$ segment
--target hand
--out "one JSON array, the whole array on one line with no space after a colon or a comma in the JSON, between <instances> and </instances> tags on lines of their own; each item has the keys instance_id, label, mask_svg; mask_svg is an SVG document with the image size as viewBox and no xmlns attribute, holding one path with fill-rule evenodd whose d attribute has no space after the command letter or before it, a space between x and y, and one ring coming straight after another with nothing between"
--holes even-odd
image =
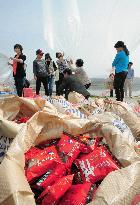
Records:
<instances>
[{"instance_id":1,"label":"hand","mask_svg":"<svg viewBox=\"0 0 140 205\"><path fill-rule=\"evenodd\" d=\"M14 60L14 58L12 57L8 58L11 60Z\"/></svg>"},{"instance_id":2,"label":"hand","mask_svg":"<svg viewBox=\"0 0 140 205\"><path fill-rule=\"evenodd\" d=\"M38 77L34 76L34 79L37 80L37 78Z\"/></svg>"},{"instance_id":3,"label":"hand","mask_svg":"<svg viewBox=\"0 0 140 205\"><path fill-rule=\"evenodd\" d=\"M10 66L14 66L12 64L8 62L9 67Z\"/></svg>"}]
</instances>

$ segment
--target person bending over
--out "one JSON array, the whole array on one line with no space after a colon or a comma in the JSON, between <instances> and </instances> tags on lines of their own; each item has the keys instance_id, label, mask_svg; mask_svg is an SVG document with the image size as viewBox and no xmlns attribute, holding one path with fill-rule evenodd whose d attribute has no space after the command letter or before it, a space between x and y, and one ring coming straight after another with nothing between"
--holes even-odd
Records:
<instances>
[{"instance_id":1,"label":"person bending over","mask_svg":"<svg viewBox=\"0 0 140 205\"><path fill-rule=\"evenodd\" d=\"M48 66L47 66L45 61L46 60L42 59L44 52L43 54L42 50L38 49L36 52L37 57L36 58L33 62L33 68L34 78L36 81L36 95L39 95L41 84L42 83L43 83L45 91L45 95L49 96L48 87L48 79L47 81L48 75Z\"/></svg>"},{"instance_id":2,"label":"person bending over","mask_svg":"<svg viewBox=\"0 0 140 205\"><path fill-rule=\"evenodd\" d=\"M63 71L64 77L62 84L59 87L59 95L63 95L63 91L65 90L65 96L67 100L68 98L69 93L74 91L80 94L81 94L87 99L89 98L90 94L86 89L82 82L78 79L77 79L75 75L72 75L72 73L71 69L68 68Z\"/></svg>"}]
</instances>

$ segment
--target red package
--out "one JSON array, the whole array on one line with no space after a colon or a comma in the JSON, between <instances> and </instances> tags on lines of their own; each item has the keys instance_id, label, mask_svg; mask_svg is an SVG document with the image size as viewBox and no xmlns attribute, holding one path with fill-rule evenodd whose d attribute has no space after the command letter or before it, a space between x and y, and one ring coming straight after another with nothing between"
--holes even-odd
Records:
<instances>
[{"instance_id":1,"label":"red package","mask_svg":"<svg viewBox=\"0 0 140 205\"><path fill-rule=\"evenodd\" d=\"M57 165L62 163L62 161L60 159L54 146L52 146L50 147L40 151L40 153L35 156L31 161L30 166L27 170L26 173L26 175L28 182L32 182L34 179L39 177L46 173L49 169L54 169Z\"/></svg>"},{"instance_id":2,"label":"red package","mask_svg":"<svg viewBox=\"0 0 140 205\"><path fill-rule=\"evenodd\" d=\"M43 149L47 147L53 146L54 145L55 146L59 143L57 142L61 139L53 139L51 140L47 140L42 142L37 146L39 149Z\"/></svg>"},{"instance_id":3,"label":"red package","mask_svg":"<svg viewBox=\"0 0 140 205\"><path fill-rule=\"evenodd\" d=\"M58 165L52 170L47 170L49 171L42 176L44 177L41 177L39 181L36 183L36 187L40 189L45 189L49 186L50 186L56 182L54 181L56 181L62 177L66 175L66 169L65 165L61 164L59 165Z\"/></svg>"},{"instance_id":4,"label":"red package","mask_svg":"<svg viewBox=\"0 0 140 205\"><path fill-rule=\"evenodd\" d=\"M27 162L29 160L33 159L36 155L40 153L41 150L35 147L31 147L25 154L25 161Z\"/></svg>"},{"instance_id":5,"label":"red package","mask_svg":"<svg viewBox=\"0 0 140 205\"><path fill-rule=\"evenodd\" d=\"M29 117L23 117L19 119L18 119L17 123L21 124L19 123L25 123L31 118Z\"/></svg>"},{"instance_id":6,"label":"red package","mask_svg":"<svg viewBox=\"0 0 140 205\"><path fill-rule=\"evenodd\" d=\"M61 200L59 204L60 205L84 205L91 202L94 196L96 189L96 185L91 186L93 185L91 183L85 182L84 184L72 185L70 189L69 189Z\"/></svg>"},{"instance_id":7,"label":"red package","mask_svg":"<svg viewBox=\"0 0 140 205\"><path fill-rule=\"evenodd\" d=\"M94 185L94 183L103 179L112 171L118 170L120 168L117 164L112 158L108 151L102 146L96 148L95 149L92 153L84 155L79 159L76 160L75 163L78 168L79 169L80 169L82 179L84 180L82 181L87 181L93 183Z\"/></svg>"},{"instance_id":8,"label":"red package","mask_svg":"<svg viewBox=\"0 0 140 205\"><path fill-rule=\"evenodd\" d=\"M97 138L87 139L86 144L85 146L81 146L81 152L84 153L89 153L93 151L98 145L99 147L99 145L102 140L102 138L100 137L95 137Z\"/></svg>"},{"instance_id":9,"label":"red package","mask_svg":"<svg viewBox=\"0 0 140 205\"><path fill-rule=\"evenodd\" d=\"M79 155L82 144L77 141L73 139L72 139L66 135L64 134L63 134L58 144L58 150L60 154L60 155L63 159L66 164L67 167L71 167L71 166L73 162L77 157Z\"/></svg>"},{"instance_id":10,"label":"red package","mask_svg":"<svg viewBox=\"0 0 140 205\"><path fill-rule=\"evenodd\" d=\"M41 198L42 202L41 205L56 205L61 197L62 197L71 186L72 185L73 175L69 175L67 176L66 176L62 178L57 181L56 182L56 183L51 186L50 186L43 192L42 193L39 198L39 201Z\"/></svg>"}]
</instances>

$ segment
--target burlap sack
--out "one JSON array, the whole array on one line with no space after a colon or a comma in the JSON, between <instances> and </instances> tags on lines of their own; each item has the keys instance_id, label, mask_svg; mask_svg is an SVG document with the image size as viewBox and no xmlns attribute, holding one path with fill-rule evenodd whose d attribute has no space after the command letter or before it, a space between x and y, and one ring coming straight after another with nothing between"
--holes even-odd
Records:
<instances>
[{"instance_id":1,"label":"burlap sack","mask_svg":"<svg viewBox=\"0 0 140 205\"><path fill-rule=\"evenodd\" d=\"M127 103L121 102L111 101L105 100L105 105L104 105L106 110L112 112L113 112L120 116L128 126L131 130L135 138L138 139L140 138L140 121L139 117L135 114L133 110Z\"/></svg>"},{"instance_id":2,"label":"burlap sack","mask_svg":"<svg viewBox=\"0 0 140 205\"><path fill-rule=\"evenodd\" d=\"M43 109L45 105L45 99L41 98L32 99L26 98L12 97L8 97L10 98L7 98L0 100L0 116L4 118L5 119L10 120L14 120L17 116L18 115L22 117L23 116L28 116L30 117L37 112Z\"/></svg>"},{"instance_id":3,"label":"burlap sack","mask_svg":"<svg viewBox=\"0 0 140 205\"><path fill-rule=\"evenodd\" d=\"M20 130L22 126L22 124L18 125L17 123L9 121L4 119L0 119L0 163L1 163L4 157L12 142L13 138L15 138L15 137Z\"/></svg>"},{"instance_id":4,"label":"burlap sack","mask_svg":"<svg viewBox=\"0 0 140 205\"><path fill-rule=\"evenodd\" d=\"M76 92L70 92L68 96L68 101L72 103L80 103L84 101L85 99L83 95Z\"/></svg>"},{"instance_id":5,"label":"burlap sack","mask_svg":"<svg viewBox=\"0 0 140 205\"><path fill-rule=\"evenodd\" d=\"M139 156L135 152L133 146L128 143L122 139L121 143L119 142L122 137L121 133L119 132L117 128L113 129L113 126L103 122L94 117L90 120L73 118L67 115L62 114L57 112L57 110L46 106L44 110L35 114L22 128L20 132L14 140L5 157L0 167L0 185L1 189L0 196L0 205L34 205L35 203L31 190L24 174L24 165L25 167L24 153L33 145L37 144L42 141L46 139L54 138L59 137L59 134L63 131L73 134L86 133L84 132L92 131L105 137L106 141L109 143L110 147L115 154L121 161L125 165L135 163L131 166L112 173L107 176L101 185L96 194L96 199L90 204L95 205L105 205L103 204L114 205L118 204L121 205L130 205L135 194L137 194L140 190L140 186L139 173L140 169ZM120 196L120 190L123 191Z\"/></svg>"}]
</instances>

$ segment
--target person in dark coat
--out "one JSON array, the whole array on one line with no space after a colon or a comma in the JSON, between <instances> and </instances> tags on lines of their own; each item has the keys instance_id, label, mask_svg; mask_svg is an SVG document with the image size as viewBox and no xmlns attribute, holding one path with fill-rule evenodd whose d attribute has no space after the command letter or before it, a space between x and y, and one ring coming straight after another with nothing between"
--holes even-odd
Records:
<instances>
[{"instance_id":1,"label":"person in dark coat","mask_svg":"<svg viewBox=\"0 0 140 205\"><path fill-rule=\"evenodd\" d=\"M13 61L13 64L11 64L13 67L13 75L15 82L16 89L17 91L17 95L20 97L22 97L23 90L24 84L23 86L24 82L24 79L26 75L24 67L24 63L26 59L26 57L23 53L23 49L21 45L20 44L16 44L14 47L14 50L16 54L13 59L13 57L12 57L9 59Z\"/></svg>"},{"instance_id":2,"label":"person in dark coat","mask_svg":"<svg viewBox=\"0 0 140 205\"><path fill-rule=\"evenodd\" d=\"M81 94L87 99L89 98L90 94L85 87L81 81L77 79L75 75L72 75L72 73L71 69L67 68L66 68L63 73L64 74L64 78L62 83L59 88L59 95L63 95L64 89L65 91L65 95L66 99L68 99L68 95L69 93L74 91L80 94Z\"/></svg>"}]
</instances>

